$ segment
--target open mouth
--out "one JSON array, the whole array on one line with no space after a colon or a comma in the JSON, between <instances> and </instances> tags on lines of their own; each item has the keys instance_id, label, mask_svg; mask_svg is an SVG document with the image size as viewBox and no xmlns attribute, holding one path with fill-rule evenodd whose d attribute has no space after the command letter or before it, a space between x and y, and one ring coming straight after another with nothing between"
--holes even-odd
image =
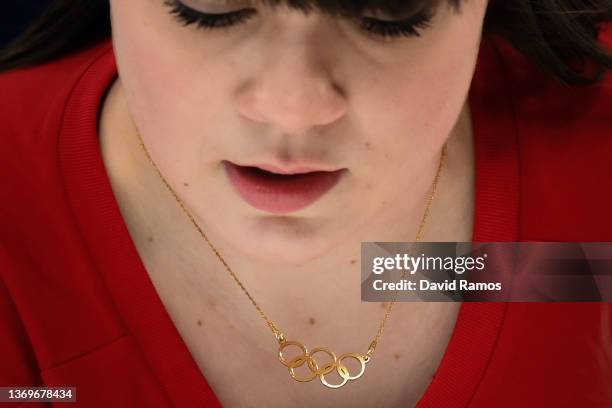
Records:
<instances>
[{"instance_id":1,"label":"open mouth","mask_svg":"<svg viewBox=\"0 0 612 408\"><path fill-rule=\"evenodd\" d=\"M324 173L322 172L299 172L288 174L278 173L266 170L258 167L250 166L237 166L242 168L246 171L251 172L254 176L261 177L278 180L286 180L298 178L302 176L308 175L314 173Z\"/></svg>"},{"instance_id":2,"label":"open mouth","mask_svg":"<svg viewBox=\"0 0 612 408\"><path fill-rule=\"evenodd\" d=\"M228 161L223 161L224 166L229 179L235 189L246 202L257 209L273 213L285 213L297 211L312 204L332 189L338 182L343 174L345 169L333 171L312 171L290 174L281 174L255 167L237 165Z\"/></svg>"}]
</instances>

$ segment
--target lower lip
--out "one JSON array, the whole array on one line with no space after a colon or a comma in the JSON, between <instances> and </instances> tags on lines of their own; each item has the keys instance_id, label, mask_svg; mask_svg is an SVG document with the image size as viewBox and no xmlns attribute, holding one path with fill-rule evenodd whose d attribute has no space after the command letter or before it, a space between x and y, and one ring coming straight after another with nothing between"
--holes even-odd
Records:
<instances>
[{"instance_id":1,"label":"lower lip","mask_svg":"<svg viewBox=\"0 0 612 408\"><path fill-rule=\"evenodd\" d=\"M331 190L338 182L344 172L343 169L332 172L315 172L288 176L271 174L259 171L251 167L238 166L224 160L225 169L232 184L245 201L255 208L272 213L280 214L294 212L309 206Z\"/></svg>"}]
</instances>

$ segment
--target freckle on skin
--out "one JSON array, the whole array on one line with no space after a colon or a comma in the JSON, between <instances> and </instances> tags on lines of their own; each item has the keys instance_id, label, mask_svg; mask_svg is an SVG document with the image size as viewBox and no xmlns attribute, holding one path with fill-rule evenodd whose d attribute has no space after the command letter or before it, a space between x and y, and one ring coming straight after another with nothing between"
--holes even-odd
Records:
<instances>
[{"instance_id":1,"label":"freckle on skin","mask_svg":"<svg viewBox=\"0 0 612 408\"><path fill-rule=\"evenodd\" d=\"M185 182L182 184L186 187L189 187L190 186L189 183Z\"/></svg>"},{"instance_id":2,"label":"freckle on skin","mask_svg":"<svg viewBox=\"0 0 612 408\"><path fill-rule=\"evenodd\" d=\"M202 321L201 320L197 320L197 325L201 327L202 325Z\"/></svg>"},{"instance_id":3,"label":"freckle on skin","mask_svg":"<svg viewBox=\"0 0 612 408\"><path fill-rule=\"evenodd\" d=\"M355 264L356 262L355 258L354 260L353 258L351 261L350 259L350 264Z\"/></svg>"},{"instance_id":4,"label":"freckle on skin","mask_svg":"<svg viewBox=\"0 0 612 408\"><path fill-rule=\"evenodd\" d=\"M154 240L152 236L149 236L148 239L147 239L149 243L153 242Z\"/></svg>"},{"instance_id":5,"label":"freckle on skin","mask_svg":"<svg viewBox=\"0 0 612 408\"><path fill-rule=\"evenodd\" d=\"M315 319L311 317L309 319L309 323L312 325L316 324L315 323Z\"/></svg>"},{"instance_id":6,"label":"freckle on skin","mask_svg":"<svg viewBox=\"0 0 612 408\"><path fill-rule=\"evenodd\" d=\"M368 140L368 142L365 142L365 147L366 149L370 149L371 148L371 144Z\"/></svg>"},{"instance_id":7,"label":"freckle on skin","mask_svg":"<svg viewBox=\"0 0 612 408\"><path fill-rule=\"evenodd\" d=\"M400 354L399 353L395 353L394 356L394 357L397 361L400 357Z\"/></svg>"}]
</instances>

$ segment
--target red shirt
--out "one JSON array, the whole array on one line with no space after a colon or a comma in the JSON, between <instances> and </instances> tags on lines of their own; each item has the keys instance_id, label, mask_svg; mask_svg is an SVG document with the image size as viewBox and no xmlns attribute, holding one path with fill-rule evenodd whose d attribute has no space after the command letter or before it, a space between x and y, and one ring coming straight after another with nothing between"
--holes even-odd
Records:
<instances>
[{"instance_id":1,"label":"red shirt","mask_svg":"<svg viewBox=\"0 0 612 408\"><path fill-rule=\"evenodd\" d=\"M219 406L218 402L161 302L131 239L108 180L97 139L97 121L102 98L117 73L110 40L46 65L0 74L0 183L2 190L0 208L0 386L48 385L77 387L77 405L90 407ZM609 71L603 83L589 87L563 87L539 72L504 41L483 40L469 95L474 128L476 185L473 241L612 241L612 76ZM418 407L612 407L612 313L608 303L463 303L442 361ZM392 373L410 380L411 373Z\"/></svg>"}]
</instances>

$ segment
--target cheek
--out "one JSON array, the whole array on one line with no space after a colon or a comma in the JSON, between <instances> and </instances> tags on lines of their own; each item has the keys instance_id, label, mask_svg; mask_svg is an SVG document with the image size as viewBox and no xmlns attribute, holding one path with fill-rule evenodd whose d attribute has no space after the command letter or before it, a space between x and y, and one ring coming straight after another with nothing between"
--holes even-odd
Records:
<instances>
[{"instance_id":1,"label":"cheek","mask_svg":"<svg viewBox=\"0 0 612 408\"><path fill-rule=\"evenodd\" d=\"M162 134L185 135L202 134L202 124L213 122L213 118L218 117L224 102L221 96L230 94L225 89L228 85L224 84L223 78L228 78L227 67L223 68L214 62L214 55L205 48L206 44L200 39L200 33L180 26L167 12L162 2L140 1L114 1L113 6L113 39L118 68L134 119L139 127L149 135Z\"/></svg>"},{"instance_id":2,"label":"cheek","mask_svg":"<svg viewBox=\"0 0 612 408\"><path fill-rule=\"evenodd\" d=\"M369 96L364 99L376 102L370 106L369 112L376 112L375 117L368 118L371 123L386 124L383 134L396 139L398 135L404 135L407 142L432 140L434 144L448 136L459 115L468 95L478 53L482 20L482 7L467 7L467 2L463 12L457 15L447 15L439 26L434 27L430 35L415 40L414 45L399 59L378 75L386 79L370 89Z\"/></svg>"}]
</instances>

